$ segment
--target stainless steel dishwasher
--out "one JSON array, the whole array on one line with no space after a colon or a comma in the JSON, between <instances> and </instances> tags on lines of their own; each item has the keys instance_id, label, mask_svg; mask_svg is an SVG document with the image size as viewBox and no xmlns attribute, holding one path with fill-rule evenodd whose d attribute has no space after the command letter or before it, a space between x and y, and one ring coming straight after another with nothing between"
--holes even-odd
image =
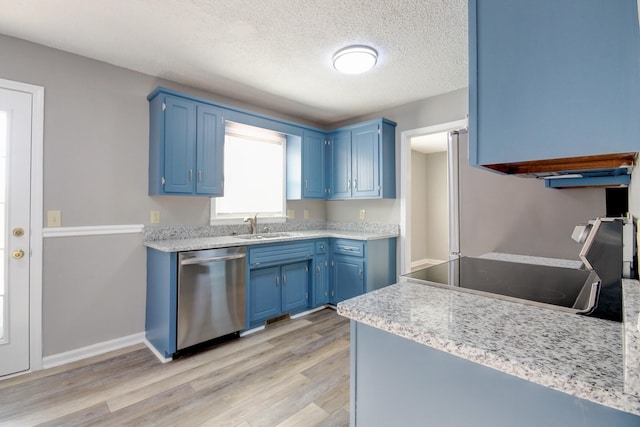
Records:
<instances>
[{"instance_id":1,"label":"stainless steel dishwasher","mask_svg":"<svg viewBox=\"0 0 640 427\"><path fill-rule=\"evenodd\" d=\"M246 287L246 247L227 248L184 252L179 253L178 261L177 346L178 351L197 344L240 331L245 327Z\"/></svg>"}]
</instances>

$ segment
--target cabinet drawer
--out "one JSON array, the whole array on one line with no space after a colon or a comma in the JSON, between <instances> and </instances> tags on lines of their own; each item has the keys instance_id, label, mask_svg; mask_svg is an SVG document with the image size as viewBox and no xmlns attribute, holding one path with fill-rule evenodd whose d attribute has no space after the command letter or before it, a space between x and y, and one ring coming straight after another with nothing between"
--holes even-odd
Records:
<instances>
[{"instance_id":1,"label":"cabinet drawer","mask_svg":"<svg viewBox=\"0 0 640 427\"><path fill-rule=\"evenodd\" d=\"M299 243L275 245L269 245L252 248L249 249L249 263L251 267L257 266L263 264L296 260L306 258L312 258L314 254L314 244L311 242L307 242L303 243Z\"/></svg>"},{"instance_id":2,"label":"cabinet drawer","mask_svg":"<svg viewBox=\"0 0 640 427\"><path fill-rule=\"evenodd\" d=\"M335 239L333 246L333 253L337 254L341 254L353 256L364 257L364 248L365 242L361 241L354 240L340 239Z\"/></svg>"},{"instance_id":3,"label":"cabinet drawer","mask_svg":"<svg viewBox=\"0 0 640 427\"><path fill-rule=\"evenodd\" d=\"M325 239L321 241L317 241L315 244L315 253L318 254L324 254L328 252L328 243Z\"/></svg>"}]
</instances>

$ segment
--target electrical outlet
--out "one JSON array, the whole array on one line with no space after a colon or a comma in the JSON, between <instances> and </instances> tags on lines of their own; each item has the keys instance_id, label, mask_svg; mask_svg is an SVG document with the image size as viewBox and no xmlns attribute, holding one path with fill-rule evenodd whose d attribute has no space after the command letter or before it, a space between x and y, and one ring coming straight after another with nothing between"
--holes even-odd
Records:
<instances>
[{"instance_id":1,"label":"electrical outlet","mask_svg":"<svg viewBox=\"0 0 640 427\"><path fill-rule=\"evenodd\" d=\"M151 211L150 218L151 223L154 224L159 224L160 222L160 211Z\"/></svg>"},{"instance_id":2,"label":"electrical outlet","mask_svg":"<svg viewBox=\"0 0 640 427\"><path fill-rule=\"evenodd\" d=\"M366 217L366 212L363 208L362 210L360 210L359 214L359 218L360 220L364 220Z\"/></svg>"},{"instance_id":3,"label":"electrical outlet","mask_svg":"<svg viewBox=\"0 0 640 427\"><path fill-rule=\"evenodd\" d=\"M290 219L295 219L295 210L293 209L288 209L287 212L287 218Z\"/></svg>"},{"instance_id":4,"label":"electrical outlet","mask_svg":"<svg viewBox=\"0 0 640 427\"><path fill-rule=\"evenodd\" d=\"M51 210L47 211L47 226L50 227L60 227L61 225L61 211L59 210Z\"/></svg>"},{"instance_id":5,"label":"electrical outlet","mask_svg":"<svg viewBox=\"0 0 640 427\"><path fill-rule=\"evenodd\" d=\"M304 219L309 219L310 215L310 211L307 209L305 209L304 212Z\"/></svg>"}]
</instances>

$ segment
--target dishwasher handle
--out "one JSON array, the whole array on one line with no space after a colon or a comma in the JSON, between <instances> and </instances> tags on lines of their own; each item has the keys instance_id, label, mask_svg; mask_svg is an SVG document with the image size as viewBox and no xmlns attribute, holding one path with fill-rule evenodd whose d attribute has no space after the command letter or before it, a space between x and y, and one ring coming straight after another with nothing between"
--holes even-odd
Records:
<instances>
[{"instance_id":1,"label":"dishwasher handle","mask_svg":"<svg viewBox=\"0 0 640 427\"><path fill-rule=\"evenodd\" d=\"M202 264L212 262L219 262L238 259L246 258L246 254L242 253L243 254L237 254L218 256L202 258L195 258L185 259L180 261L180 265L187 265Z\"/></svg>"}]
</instances>

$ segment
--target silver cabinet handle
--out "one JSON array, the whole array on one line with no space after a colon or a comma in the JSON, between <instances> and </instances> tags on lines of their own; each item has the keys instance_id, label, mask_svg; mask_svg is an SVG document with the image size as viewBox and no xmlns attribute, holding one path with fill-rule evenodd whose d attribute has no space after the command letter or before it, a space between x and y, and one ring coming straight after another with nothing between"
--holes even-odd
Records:
<instances>
[{"instance_id":1,"label":"silver cabinet handle","mask_svg":"<svg viewBox=\"0 0 640 427\"><path fill-rule=\"evenodd\" d=\"M349 191L351 188L351 180L349 179L347 181L347 185Z\"/></svg>"},{"instance_id":2,"label":"silver cabinet handle","mask_svg":"<svg viewBox=\"0 0 640 427\"><path fill-rule=\"evenodd\" d=\"M321 273L321 269L319 265L317 267L317 274L320 275Z\"/></svg>"},{"instance_id":3,"label":"silver cabinet handle","mask_svg":"<svg viewBox=\"0 0 640 427\"><path fill-rule=\"evenodd\" d=\"M362 280L363 276L363 271L361 270L359 270L359 279Z\"/></svg>"},{"instance_id":4,"label":"silver cabinet handle","mask_svg":"<svg viewBox=\"0 0 640 427\"><path fill-rule=\"evenodd\" d=\"M276 283L276 287L280 286L279 285L279 278L277 275L275 278Z\"/></svg>"},{"instance_id":5,"label":"silver cabinet handle","mask_svg":"<svg viewBox=\"0 0 640 427\"><path fill-rule=\"evenodd\" d=\"M198 182L202 182L202 170L198 170Z\"/></svg>"},{"instance_id":6,"label":"silver cabinet handle","mask_svg":"<svg viewBox=\"0 0 640 427\"><path fill-rule=\"evenodd\" d=\"M191 169L189 170L188 179L190 183L193 179L193 169Z\"/></svg>"},{"instance_id":7,"label":"silver cabinet handle","mask_svg":"<svg viewBox=\"0 0 640 427\"><path fill-rule=\"evenodd\" d=\"M283 286L285 286L287 281L286 276L287 275L283 275Z\"/></svg>"},{"instance_id":8,"label":"silver cabinet handle","mask_svg":"<svg viewBox=\"0 0 640 427\"><path fill-rule=\"evenodd\" d=\"M357 189L357 179L354 179L354 181L353 188L356 189Z\"/></svg>"},{"instance_id":9,"label":"silver cabinet handle","mask_svg":"<svg viewBox=\"0 0 640 427\"><path fill-rule=\"evenodd\" d=\"M304 184L305 189L309 188L308 187L308 183L307 179L305 179Z\"/></svg>"}]
</instances>

